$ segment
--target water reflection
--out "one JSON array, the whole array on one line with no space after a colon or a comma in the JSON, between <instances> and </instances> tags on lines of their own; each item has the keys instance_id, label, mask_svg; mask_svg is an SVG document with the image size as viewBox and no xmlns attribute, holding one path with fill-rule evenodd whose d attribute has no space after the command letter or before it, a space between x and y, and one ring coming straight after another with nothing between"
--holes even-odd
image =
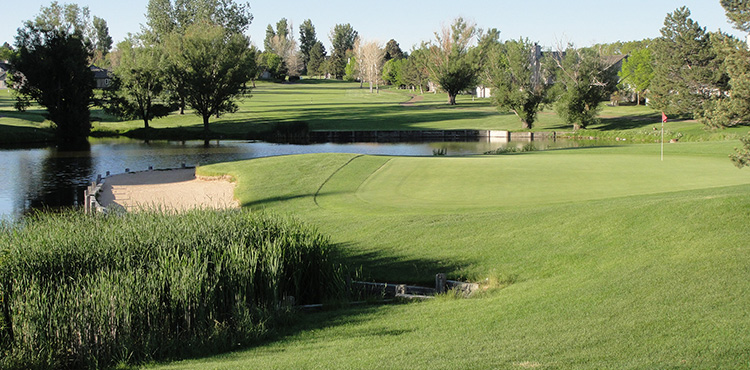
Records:
<instances>
[{"instance_id":1,"label":"water reflection","mask_svg":"<svg viewBox=\"0 0 750 370\"><path fill-rule=\"evenodd\" d=\"M39 174L28 180L29 186L27 191L30 196L25 209L51 209L67 206L77 206L82 204L82 193L89 180L93 177L93 162L90 144L79 145L74 148L48 148L45 156L39 166L28 166L31 168L38 167Z\"/></svg>"}]
</instances>

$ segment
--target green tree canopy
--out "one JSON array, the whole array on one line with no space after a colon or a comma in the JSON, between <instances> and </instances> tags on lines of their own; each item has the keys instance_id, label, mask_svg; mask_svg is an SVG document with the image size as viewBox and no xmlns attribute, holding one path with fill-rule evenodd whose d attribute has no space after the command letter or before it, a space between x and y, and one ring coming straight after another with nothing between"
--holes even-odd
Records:
<instances>
[{"instance_id":1,"label":"green tree canopy","mask_svg":"<svg viewBox=\"0 0 750 370\"><path fill-rule=\"evenodd\" d=\"M204 132L208 141L209 129L209 120L211 116L236 111L237 106L234 100L246 91L246 82L250 81L255 68L254 56L250 51L248 37L237 33L228 33L222 26L206 23L196 23L187 29L184 35L173 35L169 42L177 44L170 49L181 51L169 55L183 71L182 76L184 83L186 101L203 120Z\"/></svg>"},{"instance_id":2,"label":"green tree canopy","mask_svg":"<svg viewBox=\"0 0 750 370\"><path fill-rule=\"evenodd\" d=\"M726 80L721 63L711 43L711 38L704 28L690 18L690 10L686 7L681 7L666 16L660 38L656 39L653 46L654 76L650 85L650 99L652 107L672 115L686 114L695 117L704 109L703 104L719 91L726 91L727 87Z\"/></svg>"},{"instance_id":3,"label":"green tree canopy","mask_svg":"<svg viewBox=\"0 0 750 370\"><path fill-rule=\"evenodd\" d=\"M315 44L318 42L316 34L315 28L310 19L306 19L301 25L299 31L299 37L300 53L301 51L304 67L304 69L307 70L311 52Z\"/></svg>"},{"instance_id":4,"label":"green tree canopy","mask_svg":"<svg viewBox=\"0 0 750 370\"><path fill-rule=\"evenodd\" d=\"M264 40L265 52L269 52L277 55L281 57L285 66L285 74L291 76L299 76L300 72L304 69L303 57L298 50L296 41L293 37L288 21L284 18L277 22L275 31L268 24L266 40Z\"/></svg>"},{"instance_id":5,"label":"green tree canopy","mask_svg":"<svg viewBox=\"0 0 750 370\"><path fill-rule=\"evenodd\" d=\"M725 11L727 17L737 29L746 32L750 32L750 1L744 0L720 0L720 2Z\"/></svg>"},{"instance_id":6,"label":"green tree canopy","mask_svg":"<svg viewBox=\"0 0 750 370\"><path fill-rule=\"evenodd\" d=\"M489 74L493 88L493 98L499 109L503 111L511 111L521 120L524 129L532 128L538 112L548 100L549 83L551 70L542 68L541 53L536 44L526 39L506 41L504 45L487 57L492 61L488 66Z\"/></svg>"},{"instance_id":7,"label":"green tree canopy","mask_svg":"<svg viewBox=\"0 0 750 370\"><path fill-rule=\"evenodd\" d=\"M385 81L389 84L399 87L403 85L408 85L404 78L403 73L404 66L406 65L407 59L390 59L383 65L382 78Z\"/></svg>"},{"instance_id":8,"label":"green tree canopy","mask_svg":"<svg viewBox=\"0 0 750 370\"><path fill-rule=\"evenodd\" d=\"M429 56L427 67L430 72L430 77L442 87L448 94L448 103L456 106L456 97L460 91L471 87L475 84L478 73L478 66L470 59L469 48L472 37L476 34L476 28L473 23L469 23L462 18L457 18L450 27L444 27L440 32L436 32L434 42L428 46Z\"/></svg>"},{"instance_id":9,"label":"green tree canopy","mask_svg":"<svg viewBox=\"0 0 750 370\"><path fill-rule=\"evenodd\" d=\"M398 43L394 39L390 39L387 43L385 47L385 55L384 57L386 61L393 59L403 59L405 56L404 52L401 49Z\"/></svg>"},{"instance_id":10,"label":"green tree canopy","mask_svg":"<svg viewBox=\"0 0 750 370\"><path fill-rule=\"evenodd\" d=\"M236 3L232 0L149 0L146 14L147 26L144 32L150 40L158 43L173 32L183 34L193 23L208 23L220 26L226 30L227 34L240 34L245 32L253 20L249 3Z\"/></svg>"},{"instance_id":11,"label":"green tree canopy","mask_svg":"<svg viewBox=\"0 0 750 370\"><path fill-rule=\"evenodd\" d=\"M93 99L93 75L89 68L89 61L92 56L90 43L85 41L80 31L68 33L68 29L41 29L34 26L32 22L27 22L25 27L19 29L16 41L17 52L11 59L11 72L14 81L24 81L14 85L17 90L20 105L26 104L30 98L47 109L46 117L54 123L57 139L66 144L78 144L86 141L91 128L89 107Z\"/></svg>"},{"instance_id":12,"label":"green tree canopy","mask_svg":"<svg viewBox=\"0 0 750 370\"><path fill-rule=\"evenodd\" d=\"M41 7L40 12L33 21L26 21L24 26L31 26L41 30L57 30L69 35L77 34L86 42L90 44L92 41L92 29L91 25L90 12L87 6L81 7L76 4L61 4L57 1L53 1L48 7Z\"/></svg>"},{"instance_id":13,"label":"green tree canopy","mask_svg":"<svg viewBox=\"0 0 750 370\"><path fill-rule=\"evenodd\" d=\"M312 47L310 51L310 58L308 62L307 69L308 74L316 75L319 76L324 74L325 72L323 67L326 59L326 53L324 45L318 40Z\"/></svg>"},{"instance_id":14,"label":"green tree canopy","mask_svg":"<svg viewBox=\"0 0 750 370\"><path fill-rule=\"evenodd\" d=\"M631 87L636 92L637 96L636 100L638 105L640 105L640 97L649 87L654 75L652 59L652 51L648 48L639 48L630 52L628 58L623 61L621 70L618 75L623 82Z\"/></svg>"},{"instance_id":15,"label":"green tree canopy","mask_svg":"<svg viewBox=\"0 0 750 370\"><path fill-rule=\"evenodd\" d=\"M347 63L345 67L344 75L343 80L351 82L355 81L360 77L359 68L359 64L356 56L351 53L347 58Z\"/></svg>"},{"instance_id":16,"label":"green tree canopy","mask_svg":"<svg viewBox=\"0 0 750 370\"><path fill-rule=\"evenodd\" d=\"M729 35L717 33L710 34L712 45L717 55L717 59L722 60L721 66L728 80L728 86L722 86L724 90L729 90L726 94L722 93L713 95L703 102L702 110L696 114L700 122L710 128L722 128L750 122L750 54L745 43Z\"/></svg>"},{"instance_id":17,"label":"green tree canopy","mask_svg":"<svg viewBox=\"0 0 750 370\"><path fill-rule=\"evenodd\" d=\"M105 99L109 103L104 107L107 112L125 118L135 118L143 120L145 128L149 128L149 121L155 118L167 116L172 109L161 96L166 84L166 57L160 47L137 39L130 38L120 42L117 46L120 56L118 64L113 69L114 78L111 86L105 90Z\"/></svg>"},{"instance_id":18,"label":"green tree canopy","mask_svg":"<svg viewBox=\"0 0 750 370\"><path fill-rule=\"evenodd\" d=\"M54 1L48 6L40 8L40 13L36 16L34 20L29 20L24 23L26 28L32 27L42 31L51 30L57 30L66 34L71 35L75 34L79 35L89 48L93 56L89 62L96 64L102 64L105 60L104 58L112 46L112 39L109 34L106 20L105 19L94 16L92 21L90 10L86 5L82 7L76 4L59 3L58 1Z\"/></svg>"},{"instance_id":19,"label":"green tree canopy","mask_svg":"<svg viewBox=\"0 0 750 370\"><path fill-rule=\"evenodd\" d=\"M597 116L601 109L601 102L605 100L615 91L617 83L617 70L601 54L591 49L581 49L570 46L564 53L560 52L548 59L557 66L555 77L559 97L555 105L558 115L567 123L573 125L575 130L587 127L597 121Z\"/></svg>"},{"instance_id":20,"label":"green tree canopy","mask_svg":"<svg viewBox=\"0 0 750 370\"><path fill-rule=\"evenodd\" d=\"M13 54L14 54L14 50L13 49L8 42L4 42L2 46L0 46L0 60L10 60Z\"/></svg>"},{"instance_id":21,"label":"green tree canopy","mask_svg":"<svg viewBox=\"0 0 750 370\"><path fill-rule=\"evenodd\" d=\"M95 56L94 57L94 64L100 64L105 61L106 56L110 51L113 44L113 40L109 33L107 21L94 15L93 19L94 39Z\"/></svg>"},{"instance_id":22,"label":"green tree canopy","mask_svg":"<svg viewBox=\"0 0 750 370\"><path fill-rule=\"evenodd\" d=\"M350 24L336 24L332 30L329 36L332 43L333 50L329 61L332 74L335 78L340 79L345 75L345 68L348 62L347 56L347 52L353 50L355 42L358 37L358 33L353 28Z\"/></svg>"},{"instance_id":23,"label":"green tree canopy","mask_svg":"<svg viewBox=\"0 0 750 370\"><path fill-rule=\"evenodd\" d=\"M278 80L284 80L286 77L287 70L283 60L279 55L272 52L264 52L259 54L256 58L257 68L258 72L261 73L265 71L269 72L272 78Z\"/></svg>"},{"instance_id":24,"label":"green tree canopy","mask_svg":"<svg viewBox=\"0 0 750 370\"><path fill-rule=\"evenodd\" d=\"M408 86L410 86L415 89L419 87L420 93L424 93L429 76L429 71L426 66L429 54L428 50L423 47L413 51L405 61L404 65L402 67L401 75L404 83Z\"/></svg>"}]
</instances>

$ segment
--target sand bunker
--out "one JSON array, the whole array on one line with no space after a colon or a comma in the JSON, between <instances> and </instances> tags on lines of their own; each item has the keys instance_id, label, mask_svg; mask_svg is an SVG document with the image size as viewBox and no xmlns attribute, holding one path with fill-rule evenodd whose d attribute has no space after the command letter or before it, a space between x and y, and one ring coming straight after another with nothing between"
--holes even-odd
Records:
<instances>
[{"instance_id":1,"label":"sand bunker","mask_svg":"<svg viewBox=\"0 0 750 370\"><path fill-rule=\"evenodd\" d=\"M128 211L150 208L155 208L165 210L185 210L195 208L210 208L214 209L235 208L239 206L233 195L235 184L224 179L196 178L194 169L180 169L182 170L152 171L115 175L107 178L101 191L99 198L100 203L106 207L121 207Z\"/></svg>"}]
</instances>

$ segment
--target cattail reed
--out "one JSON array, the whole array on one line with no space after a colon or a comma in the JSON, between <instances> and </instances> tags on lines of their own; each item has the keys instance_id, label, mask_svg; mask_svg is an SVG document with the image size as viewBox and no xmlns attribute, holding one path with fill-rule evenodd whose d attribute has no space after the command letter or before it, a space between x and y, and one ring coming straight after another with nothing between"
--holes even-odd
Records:
<instances>
[{"instance_id":1,"label":"cattail reed","mask_svg":"<svg viewBox=\"0 0 750 370\"><path fill-rule=\"evenodd\" d=\"M316 303L340 294L343 277L330 259L330 244L326 238L288 219L243 211L220 211L197 210L184 213L144 212L124 215L38 214L14 225L4 225L0 233L0 368L96 368L119 363L135 363L145 360L203 354L230 349L262 336L285 311L279 309L285 296L294 296L298 303Z\"/></svg>"}]
</instances>

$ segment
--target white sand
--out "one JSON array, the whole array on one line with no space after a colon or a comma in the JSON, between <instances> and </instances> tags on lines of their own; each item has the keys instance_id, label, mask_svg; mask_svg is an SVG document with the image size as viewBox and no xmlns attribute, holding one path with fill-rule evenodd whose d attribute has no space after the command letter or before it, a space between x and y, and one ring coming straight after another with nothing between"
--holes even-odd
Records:
<instances>
[{"instance_id":1,"label":"white sand","mask_svg":"<svg viewBox=\"0 0 750 370\"><path fill-rule=\"evenodd\" d=\"M99 196L100 203L106 207L119 206L128 211L150 208L154 208L166 210L185 210L195 208L210 208L214 209L235 208L239 206L233 195L235 184L225 179L216 179L196 178L194 169L180 169L182 170L153 171L116 175L106 178Z\"/></svg>"}]
</instances>

